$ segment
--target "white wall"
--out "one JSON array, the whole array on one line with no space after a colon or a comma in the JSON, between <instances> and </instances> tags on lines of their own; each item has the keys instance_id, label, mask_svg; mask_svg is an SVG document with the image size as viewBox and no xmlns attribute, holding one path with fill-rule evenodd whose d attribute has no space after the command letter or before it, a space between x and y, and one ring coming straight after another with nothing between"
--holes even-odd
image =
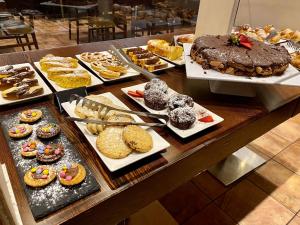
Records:
<instances>
[{"instance_id":1,"label":"white wall","mask_svg":"<svg viewBox=\"0 0 300 225\"><path fill-rule=\"evenodd\" d=\"M300 0L240 0L240 4L235 24L238 25L247 23L253 26L263 26L267 24L273 24L277 29L290 28L296 30L300 30Z\"/></svg>"}]
</instances>

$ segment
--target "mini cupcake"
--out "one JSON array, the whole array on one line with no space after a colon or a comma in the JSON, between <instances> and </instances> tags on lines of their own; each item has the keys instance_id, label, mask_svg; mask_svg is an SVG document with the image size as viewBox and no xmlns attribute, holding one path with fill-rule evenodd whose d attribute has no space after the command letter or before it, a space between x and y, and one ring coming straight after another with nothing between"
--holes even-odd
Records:
<instances>
[{"instance_id":1,"label":"mini cupcake","mask_svg":"<svg viewBox=\"0 0 300 225\"><path fill-rule=\"evenodd\" d=\"M60 132L60 126L56 124L52 123L47 123L49 124L40 125L37 129L36 133L38 137L44 139L48 139L53 137L59 134Z\"/></svg>"},{"instance_id":2,"label":"mini cupcake","mask_svg":"<svg viewBox=\"0 0 300 225\"><path fill-rule=\"evenodd\" d=\"M193 125L196 120L196 115L194 111L191 107L184 107L180 108L177 108L173 110L169 113L170 119L170 121L173 126L183 130L188 129Z\"/></svg>"},{"instance_id":3,"label":"mini cupcake","mask_svg":"<svg viewBox=\"0 0 300 225\"><path fill-rule=\"evenodd\" d=\"M166 108L168 100L168 98L167 94L162 91L158 89L146 89L144 93L144 101L146 106L152 109L157 110L162 110Z\"/></svg>"},{"instance_id":4,"label":"mini cupcake","mask_svg":"<svg viewBox=\"0 0 300 225\"><path fill-rule=\"evenodd\" d=\"M151 79L145 86L144 89L147 90L152 89L156 89L162 91L162 92L167 93L168 90L168 86L165 81L163 81L157 78L155 78Z\"/></svg>"},{"instance_id":5,"label":"mini cupcake","mask_svg":"<svg viewBox=\"0 0 300 225\"><path fill-rule=\"evenodd\" d=\"M181 94L173 94L169 99L168 103L167 103L169 111L171 111L177 108L182 108L187 106L188 107L193 107L194 103L193 99L189 96Z\"/></svg>"}]
</instances>

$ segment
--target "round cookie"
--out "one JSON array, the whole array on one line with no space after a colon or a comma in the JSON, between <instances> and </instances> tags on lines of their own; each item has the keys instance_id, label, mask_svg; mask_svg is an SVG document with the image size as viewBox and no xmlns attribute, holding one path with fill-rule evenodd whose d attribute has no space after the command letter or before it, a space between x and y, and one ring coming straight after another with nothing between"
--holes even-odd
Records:
<instances>
[{"instance_id":1,"label":"round cookie","mask_svg":"<svg viewBox=\"0 0 300 225\"><path fill-rule=\"evenodd\" d=\"M37 160L44 163L50 163L54 162L58 160L62 157L64 156L64 148L62 144L60 143L57 144L51 143L47 145L45 145L40 147L37 152L36 155Z\"/></svg>"},{"instance_id":2,"label":"round cookie","mask_svg":"<svg viewBox=\"0 0 300 225\"><path fill-rule=\"evenodd\" d=\"M145 86L144 89L146 90L153 89L157 89L165 93L167 93L168 90L168 86L165 81L163 81L157 78L155 78L151 79Z\"/></svg>"},{"instance_id":3,"label":"round cookie","mask_svg":"<svg viewBox=\"0 0 300 225\"><path fill-rule=\"evenodd\" d=\"M27 136L31 134L32 132L32 127L30 125L26 124L19 124L9 129L8 133L10 137L15 138L22 138Z\"/></svg>"},{"instance_id":4,"label":"round cookie","mask_svg":"<svg viewBox=\"0 0 300 225\"><path fill-rule=\"evenodd\" d=\"M65 163L67 164L63 166L60 171L58 177L61 184L67 186L71 186L79 184L85 179L86 175L86 171L84 167L80 164L76 163Z\"/></svg>"},{"instance_id":5,"label":"round cookie","mask_svg":"<svg viewBox=\"0 0 300 225\"><path fill-rule=\"evenodd\" d=\"M193 107L194 103L193 99L189 96L181 94L173 94L169 99L167 105L168 105L168 109L171 111L177 108L180 108L188 106L189 107Z\"/></svg>"},{"instance_id":6,"label":"round cookie","mask_svg":"<svg viewBox=\"0 0 300 225\"><path fill-rule=\"evenodd\" d=\"M54 169L51 167L43 165L35 167L34 167L28 171L26 173L24 176L24 181L28 186L35 187L42 187L47 185L52 182L55 178L56 177L56 173Z\"/></svg>"},{"instance_id":7,"label":"round cookie","mask_svg":"<svg viewBox=\"0 0 300 225\"><path fill-rule=\"evenodd\" d=\"M25 142L24 142L21 147L21 155L24 157L30 158L32 157L36 157L36 154L39 149L44 148L44 146L40 141L36 140L29 140Z\"/></svg>"},{"instance_id":8,"label":"round cookie","mask_svg":"<svg viewBox=\"0 0 300 225\"><path fill-rule=\"evenodd\" d=\"M123 138L126 144L132 149L136 151L145 153L151 150L153 146L153 142L152 137L147 131L138 126L134 125L129 125L124 128L123 134Z\"/></svg>"},{"instance_id":9,"label":"round cookie","mask_svg":"<svg viewBox=\"0 0 300 225\"><path fill-rule=\"evenodd\" d=\"M35 109L31 109L23 111L22 111L20 115L20 121L22 122L29 123L33 123L37 121L41 118L43 114L41 110Z\"/></svg>"},{"instance_id":10,"label":"round cookie","mask_svg":"<svg viewBox=\"0 0 300 225\"><path fill-rule=\"evenodd\" d=\"M132 149L127 146L122 137L124 128L122 127L108 127L102 132L101 132L97 138L96 143L98 149L101 153L110 158L117 159L125 158L127 156L132 152Z\"/></svg>"},{"instance_id":11,"label":"round cookie","mask_svg":"<svg viewBox=\"0 0 300 225\"><path fill-rule=\"evenodd\" d=\"M194 111L191 107L184 107L180 108L177 108L173 110L169 113L170 119L171 124L176 127L183 130L188 129L193 125L196 120L196 115Z\"/></svg>"},{"instance_id":12,"label":"round cookie","mask_svg":"<svg viewBox=\"0 0 300 225\"><path fill-rule=\"evenodd\" d=\"M144 101L146 106L152 109L157 110L162 110L166 108L168 100L168 98L167 94L162 91L158 89L146 89L144 93Z\"/></svg>"},{"instance_id":13,"label":"round cookie","mask_svg":"<svg viewBox=\"0 0 300 225\"><path fill-rule=\"evenodd\" d=\"M53 137L59 134L61 129L59 125L52 123L47 123L49 124L44 124L39 126L36 131L37 136L40 138L44 139L48 139Z\"/></svg>"}]
</instances>

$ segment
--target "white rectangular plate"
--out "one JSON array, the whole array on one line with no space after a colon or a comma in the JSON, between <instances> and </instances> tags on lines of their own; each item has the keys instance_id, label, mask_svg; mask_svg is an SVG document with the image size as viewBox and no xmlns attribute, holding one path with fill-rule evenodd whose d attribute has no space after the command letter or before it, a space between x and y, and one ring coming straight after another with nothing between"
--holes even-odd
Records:
<instances>
[{"instance_id":1,"label":"white rectangular plate","mask_svg":"<svg viewBox=\"0 0 300 225\"><path fill-rule=\"evenodd\" d=\"M80 54L77 54L76 57L77 58L84 64L97 76L102 80L105 82L116 81L114 80L119 80L123 79L140 75L140 73L131 68L128 69L127 73L122 75L118 78L110 79L105 78L100 75L99 72L98 72L91 67L90 63L86 62L85 61L81 59ZM110 54L106 51L102 51L104 52L100 52L103 53Z\"/></svg>"},{"instance_id":2,"label":"white rectangular plate","mask_svg":"<svg viewBox=\"0 0 300 225\"><path fill-rule=\"evenodd\" d=\"M300 86L300 74L298 70L294 67L291 64L284 73L280 76L273 76L262 78L257 77L239 76L232 75L228 74L224 74L217 71L211 69L207 70L204 70L201 65L191 59L190 54L191 44L184 44L184 52L186 64L186 70L187 78L192 79L214 80L218 81L239 82L247 83L262 84L276 84L283 85Z\"/></svg>"},{"instance_id":3,"label":"white rectangular plate","mask_svg":"<svg viewBox=\"0 0 300 225\"><path fill-rule=\"evenodd\" d=\"M205 111L210 115L213 117L214 121L209 123L199 122L197 119L196 121L192 127L186 130L182 130L175 127L169 122L168 122L167 126L182 138L186 138L195 134L199 132L217 124L223 121L224 119L212 112L203 107L196 103L194 103L194 109L197 115L199 111ZM151 113L162 114L168 114L167 109L158 111L159 110L154 110L146 106L143 98L136 98L129 95L128 95L128 91L131 90L135 91L137 90L144 91L144 87L146 83L142 83L144 84L141 84L124 88L121 89L124 93L136 102L139 104L149 112ZM173 94L178 93L169 87L168 92L169 97ZM160 120L163 121L165 120Z\"/></svg>"},{"instance_id":4,"label":"white rectangular plate","mask_svg":"<svg viewBox=\"0 0 300 225\"><path fill-rule=\"evenodd\" d=\"M175 67L175 65L171 63L170 63L167 61L163 59L159 56L161 61L168 64L167 67L159 69L153 71L151 72L156 72L168 69ZM137 46L144 49L145 49L148 47L146 46ZM136 48L134 47L131 47L127 48L123 48L124 50L127 49Z\"/></svg>"},{"instance_id":5,"label":"white rectangular plate","mask_svg":"<svg viewBox=\"0 0 300 225\"><path fill-rule=\"evenodd\" d=\"M41 66L40 66L39 62L34 62L34 65L38 68L41 73L48 81L57 92L61 91L68 90L67 88L63 88L59 86L53 81L48 79L47 73L41 70ZM96 86L99 85L103 84L103 82L88 71L86 71L90 74L91 78L91 85L87 86L88 87ZM77 68L80 69L86 70L87 69L83 68L79 63Z\"/></svg>"},{"instance_id":6,"label":"white rectangular plate","mask_svg":"<svg viewBox=\"0 0 300 225\"><path fill-rule=\"evenodd\" d=\"M75 123L77 126L84 135L93 148L107 167L111 172L117 171L118 170L140 160L157 153L168 148L171 145L157 133L152 129L148 129L149 134L152 136L153 142L153 149L146 153L138 153L133 151L130 155L125 158L121 159L112 159L105 156L97 149L96 142L97 136L91 134L86 128L86 123L76 122ZM69 116L74 117L78 117L74 112L76 104L74 100L71 104L68 102L63 103L62 106ZM107 97L114 102L113 103L124 108L129 109L127 106L111 93L109 92L100 95ZM142 122L143 120L136 115L132 115L136 122Z\"/></svg>"},{"instance_id":7,"label":"white rectangular plate","mask_svg":"<svg viewBox=\"0 0 300 225\"><path fill-rule=\"evenodd\" d=\"M50 95L53 93L44 81L32 66L31 64L27 63L22 63L24 64L20 64L12 65L17 68L25 66L29 66L31 70L33 70L35 73L35 77L38 81L39 85L43 87L43 93L39 95L34 96L26 98L14 100L9 100L2 97L2 94L0 94L0 106L13 104L18 103L25 102L32 99L35 99ZM0 67L0 69L6 67L4 66L2 67Z\"/></svg>"}]
</instances>

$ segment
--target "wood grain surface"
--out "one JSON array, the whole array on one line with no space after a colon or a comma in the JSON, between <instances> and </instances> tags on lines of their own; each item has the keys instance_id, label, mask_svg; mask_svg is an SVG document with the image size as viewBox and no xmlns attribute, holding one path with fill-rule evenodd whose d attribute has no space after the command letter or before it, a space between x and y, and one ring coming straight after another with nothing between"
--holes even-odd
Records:
<instances>
[{"instance_id":1,"label":"wood grain surface","mask_svg":"<svg viewBox=\"0 0 300 225\"><path fill-rule=\"evenodd\" d=\"M61 123L65 133L86 160L102 188L101 191L78 201L51 215L39 221L35 221L32 216L23 191L19 183L12 158L9 152L2 133L0 134L1 148L0 162L6 162L24 224L77 224L102 224L107 225L114 224L167 193L180 185L223 159L269 130L288 119L299 110L297 99L270 113L264 107L259 100L255 98L237 97L213 94L209 90L208 81L187 80L184 66L159 72L159 77L167 82L170 87L180 93L184 93L193 97L196 102L224 118L224 122L186 139L181 139L168 128L154 129L172 145L159 156L155 156L139 162L123 170L113 174L108 171L100 159L73 123L65 120L64 116L57 111L52 99L37 100L34 105L46 105L55 111L55 115ZM0 65L39 61L40 58L49 53L62 56L72 56L87 51L99 51L106 50L110 44L120 47L128 47L146 44L147 40L154 38L172 39L173 35L168 34L164 35L135 38L85 44L61 48L0 55ZM111 92L133 110L144 110L122 93L121 88L143 83L147 81L145 77L139 76L130 79L102 85L89 90L92 93L98 93ZM14 107L0 108L3 112ZM147 118L146 121L155 121Z\"/></svg>"}]
</instances>

